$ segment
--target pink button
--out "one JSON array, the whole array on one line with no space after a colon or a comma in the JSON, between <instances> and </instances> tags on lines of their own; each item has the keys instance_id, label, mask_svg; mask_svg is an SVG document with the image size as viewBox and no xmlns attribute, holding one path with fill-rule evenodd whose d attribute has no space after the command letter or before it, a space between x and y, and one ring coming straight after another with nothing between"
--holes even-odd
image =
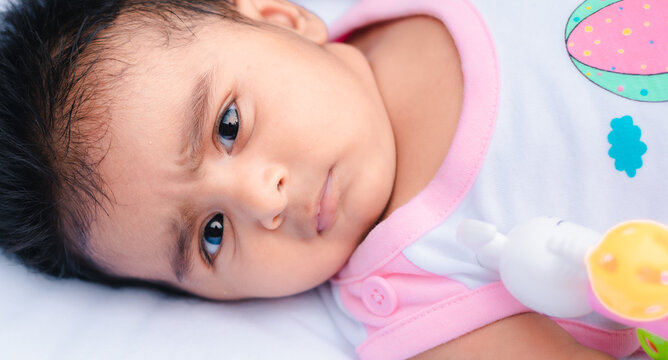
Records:
<instances>
[{"instance_id":1,"label":"pink button","mask_svg":"<svg viewBox=\"0 0 668 360\"><path fill-rule=\"evenodd\" d=\"M370 312L380 316L387 316L393 313L397 306L397 296L395 291L391 285L383 278L379 276L372 276L363 281L361 288L361 296L364 304Z\"/></svg>"}]
</instances>

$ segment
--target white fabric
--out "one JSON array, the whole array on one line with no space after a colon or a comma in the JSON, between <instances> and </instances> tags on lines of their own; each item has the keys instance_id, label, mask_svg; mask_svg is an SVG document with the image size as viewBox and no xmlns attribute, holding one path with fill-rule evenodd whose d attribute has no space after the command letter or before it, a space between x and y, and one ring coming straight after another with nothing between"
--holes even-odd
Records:
<instances>
[{"instance_id":1,"label":"white fabric","mask_svg":"<svg viewBox=\"0 0 668 360\"><path fill-rule=\"evenodd\" d=\"M259 300L236 303L219 303L190 298L179 298L144 289L115 289L74 280L57 280L31 273L22 266L2 256L0 260L0 287L3 291L0 297L0 359L178 359L201 358L250 359L347 359L354 358L354 351L334 326L317 293L313 291L287 298L275 300Z\"/></svg>"},{"instance_id":2,"label":"white fabric","mask_svg":"<svg viewBox=\"0 0 668 360\"><path fill-rule=\"evenodd\" d=\"M291 2L296 3L310 10L320 17L326 24L330 24L345 14L345 12L358 0L290 0Z\"/></svg>"},{"instance_id":3,"label":"white fabric","mask_svg":"<svg viewBox=\"0 0 668 360\"><path fill-rule=\"evenodd\" d=\"M197 299L172 297L147 289L113 289L76 280L56 280L30 272L25 267L0 254L0 359L188 359L192 358L215 359L355 359L354 350L334 325L318 293L311 291L292 297L275 300L259 300L234 303L216 303ZM341 15L353 1L323 0L298 0L302 5L313 10L329 23ZM6 0L0 0L0 7L5 4Z\"/></svg>"},{"instance_id":4,"label":"white fabric","mask_svg":"<svg viewBox=\"0 0 668 360\"><path fill-rule=\"evenodd\" d=\"M574 66L566 49L564 34L572 13L583 1L540 2L529 6L524 2L500 2L493 0L472 0L489 27L497 50L501 80L499 111L491 144L476 182L457 209L442 225L426 235L403 253L420 267L442 275L461 276L464 283L476 287L496 278L478 265L470 251L455 242L455 230L462 220L468 218L482 220L498 227L500 232L506 233L513 227L537 216L556 216L603 233L615 224L632 219L643 218L668 223L668 193L665 186L665 177L668 172L668 143L664 140L668 131L668 102L641 102L618 96L593 83ZM607 136L612 132L611 121L628 116L641 131L640 141L647 145L647 152L642 155L642 165L633 176L615 169L615 160L608 153L611 147ZM450 267L430 260L434 249L453 258Z\"/></svg>"},{"instance_id":5,"label":"white fabric","mask_svg":"<svg viewBox=\"0 0 668 360\"><path fill-rule=\"evenodd\" d=\"M668 102L643 102L629 99L605 90L591 80L603 75L592 72L589 79L575 67L568 54L565 36L568 24L573 21L573 13L584 1L539 2L529 6L526 2L500 2L493 0L471 0L487 23L495 43L501 72L500 104L494 135L483 166L473 187L450 217L403 252L409 260L423 269L460 281L472 289L496 280L498 275L479 265L471 251L456 241L455 231L462 220L467 218L481 220L496 225L502 233L537 216L556 216L603 233L615 224L632 219L648 219L668 224L668 194L664 180L668 172L668 143L664 140L668 132ZM642 156L642 165L634 175L615 169L615 160L608 154L611 147L608 136L613 130L611 121L629 116L640 131L640 139L648 149ZM596 325L613 328L619 326L596 315L583 320ZM611 21L627 21L623 14L623 6L616 8ZM594 25L594 29L605 40L606 32ZM639 60L646 54L634 54Z\"/></svg>"}]
</instances>

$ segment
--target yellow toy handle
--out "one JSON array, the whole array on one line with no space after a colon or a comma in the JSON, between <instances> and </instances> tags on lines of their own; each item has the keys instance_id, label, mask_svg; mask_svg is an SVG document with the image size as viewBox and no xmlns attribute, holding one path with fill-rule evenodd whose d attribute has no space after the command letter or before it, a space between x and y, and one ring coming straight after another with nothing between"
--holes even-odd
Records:
<instances>
[{"instance_id":1,"label":"yellow toy handle","mask_svg":"<svg viewBox=\"0 0 668 360\"><path fill-rule=\"evenodd\" d=\"M668 317L668 227L657 222L645 220L636 220L622 223L609 230L602 239L589 253L586 259L586 264L593 293L607 310L623 318L635 321L655 321Z\"/></svg>"}]
</instances>

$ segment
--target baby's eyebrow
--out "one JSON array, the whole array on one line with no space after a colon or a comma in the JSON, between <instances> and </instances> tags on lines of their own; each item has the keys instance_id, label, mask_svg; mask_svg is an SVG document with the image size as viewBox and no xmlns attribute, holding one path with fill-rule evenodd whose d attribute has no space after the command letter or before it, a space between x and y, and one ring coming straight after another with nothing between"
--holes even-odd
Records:
<instances>
[{"instance_id":1,"label":"baby's eyebrow","mask_svg":"<svg viewBox=\"0 0 668 360\"><path fill-rule=\"evenodd\" d=\"M204 148L203 144L205 124L209 115L209 102L211 89L212 71L207 71L196 78L195 84L191 90L181 132L181 158L185 160L187 174L195 174L203 161ZM195 229L194 214L190 207L181 207L179 213L180 217L172 222L172 228L176 236L169 257L172 269L179 282L188 274L192 266L192 256L189 245L194 237Z\"/></svg>"},{"instance_id":2,"label":"baby's eyebrow","mask_svg":"<svg viewBox=\"0 0 668 360\"><path fill-rule=\"evenodd\" d=\"M192 267L192 252L190 249L191 240L193 239L196 226L194 222L195 218L192 208L188 206L183 206L179 212L179 219L172 221L172 228L174 233L176 233L176 238L170 251L170 260L172 269L176 278L180 283L188 275Z\"/></svg>"},{"instance_id":3,"label":"baby's eyebrow","mask_svg":"<svg viewBox=\"0 0 668 360\"><path fill-rule=\"evenodd\" d=\"M212 71L208 71L198 77L191 91L188 102L185 119L181 131L182 136L181 141L182 157L185 161L189 173L195 173L199 167L203 159L203 141L205 125L209 115L209 102L211 90L212 75Z\"/></svg>"}]
</instances>

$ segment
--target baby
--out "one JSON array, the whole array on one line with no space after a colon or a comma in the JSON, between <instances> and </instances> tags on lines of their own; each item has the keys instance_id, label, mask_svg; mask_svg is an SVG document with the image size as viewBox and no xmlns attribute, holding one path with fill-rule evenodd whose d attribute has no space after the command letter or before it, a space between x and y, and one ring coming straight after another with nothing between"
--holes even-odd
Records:
<instances>
[{"instance_id":1,"label":"baby","mask_svg":"<svg viewBox=\"0 0 668 360\"><path fill-rule=\"evenodd\" d=\"M520 4L501 10L496 2L440 1L362 1L330 31L339 42L330 42L323 22L303 8L283 0L125 0L23 0L7 11L0 45L2 154L0 238L6 250L42 272L110 283L142 281L216 300L287 296L333 280L321 290L362 358L536 358L609 358L629 355L639 347L631 332L601 319L555 320L530 312L508 294L495 276L475 263L475 254L453 243L455 223L468 216L499 224L501 229L530 216L552 213L595 227L630 213L603 214L598 224L588 204L605 197L577 198L625 187L610 179L600 189L583 179L545 173L564 163L577 167L585 148L546 148L552 138L556 144L586 135L566 121L573 106L553 107L552 100L612 98L629 106L629 101L608 93L580 77L567 56L562 57L575 81L571 94L558 87L536 92L531 77L499 87L499 69L510 78L525 69L559 82L559 70L533 68L540 60L517 66L522 57L508 51L510 42L532 39L542 28L510 38L501 31L494 40L490 34L500 31ZM538 19L528 24L562 25L578 2L537 8ZM623 192L617 199L634 215L666 216L665 207L647 207L649 200L629 205ZM513 208L513 196L524 191L544 196L536 207ZM630 104L628 113L656 115L667 109ZM576 193L577 202L564 202L563 189ZM509 147L515 149L511 158L499 156ZM496 193L491 205L477 202ZM655 171L666 174L665 160Z\"/></svg>"}]
</instances>

